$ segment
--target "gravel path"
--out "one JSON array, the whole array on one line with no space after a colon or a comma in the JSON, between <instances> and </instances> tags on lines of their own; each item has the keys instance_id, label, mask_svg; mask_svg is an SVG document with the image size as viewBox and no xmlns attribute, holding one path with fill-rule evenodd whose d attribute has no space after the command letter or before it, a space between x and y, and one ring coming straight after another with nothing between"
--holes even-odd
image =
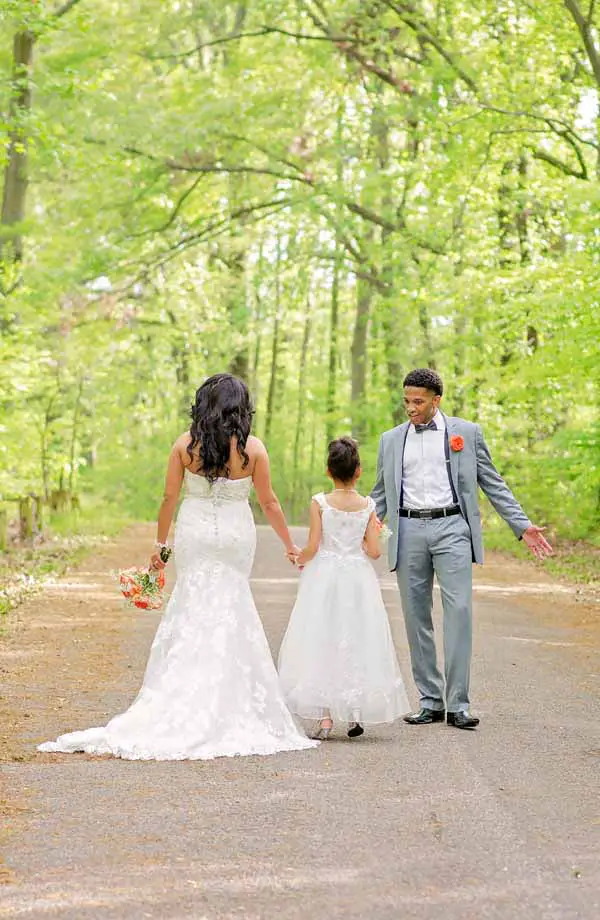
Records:
<instances>
[{"instance_id":1,"label":"gravel path","mask_svg":"<svg viewBox=\"0 0 600 920\"><path fill-rule=\"evenodd\" d=\"M0 917L114 918L302 920L472 920L592 920L600 915L600 726L597 718L600 683L600 610L577 602L574 590L551 580L533 565L495 558L476 573L475 610L474 710L483 720L474 734L442 726L380 728L351 743L342 731L314 751L208 762L136 763L77 755L39 755L34 745L67 730L98 724L127 705L137 689L158 616L122 607L110 571L143 560L153 529L141 524L106 546L68 576L22 607L0 639L0 676L4 684L0 709L0 845ZM277 649L294 599L296 578L270 531L261 528L253 588L273 650ZM407 682L415 703L396 589L392 577L380 566L382 585Z\"/></svg>"}]
</instances>

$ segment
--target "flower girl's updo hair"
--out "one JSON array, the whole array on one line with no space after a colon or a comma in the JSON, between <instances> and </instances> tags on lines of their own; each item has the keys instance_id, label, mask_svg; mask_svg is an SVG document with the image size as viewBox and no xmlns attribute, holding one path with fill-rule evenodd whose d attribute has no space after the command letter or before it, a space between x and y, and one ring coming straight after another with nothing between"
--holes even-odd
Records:
<instances>
[{"instance_id":1,"label":"flower girl's updo hair","mask_svg":"<svg viewBox=\"0 0 600 920\"><path fill-rule=\"evenodd\" d=\"M353 479L360 465L360 459L357 442L353 439L349 437L343 437L333 440L328 447L328 453L327 468L332 477L342 482L348 482Z\"/></svg>"},{"instance_id":2,"label":"flower girl's updo hair","mask_svg":"<svg viewBox=\"0 0 600 920\"><path fill-rule=\"evenodd\" d=\"M192 462L207 479L211 483L220 477L230 478L229 463L232 437L236 439L238 453L243 461L243 468L247 467L249 459L245 449L252 423L253 409L248 388L242 380L230 374L222 373L208 378L196 392L195 402L191 408L190 444L186 448ZM193 452L197 446L200 459Z\"/></svg>"}]
</instances>

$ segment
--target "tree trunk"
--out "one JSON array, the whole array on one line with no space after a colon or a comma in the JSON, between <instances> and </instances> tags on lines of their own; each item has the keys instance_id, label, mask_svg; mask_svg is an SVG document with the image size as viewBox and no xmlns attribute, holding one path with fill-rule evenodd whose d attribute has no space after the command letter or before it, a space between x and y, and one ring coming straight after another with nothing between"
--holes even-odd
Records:
<instances>
[{"instance_id":1,"label":"tree trunk","mask_svg":"<svg viewBox=\"0 0 600 920\"><path fill-rule=\"evenodd\" d=\"M246 300L245 269L245 252L237 252L229 260L232 288L228 300L228 310L234 338L234 353L229 364L229 372L247 381L249 370L248 337L248 308Z\"/></svg>"},{"instance_id":2,"label":"tree trunk","mask_svg":"<svg viewBox=\"0 0 600 920\"><path fill-rule=\"evenodd\" d=\"M301 348L298 377L297 415L293 455L293 494L295 503L299 493L298 482L298 475L301 443L304 430L305 400L306 367L312 320L310 293L306 299L306 310Z\"/></svg>"},{"instance_id":3,"label":"tree trunk","mask_svg":"<svg viewBox=\"0 0 600 920\"><path fill-rule=\"evenodd\" d=\"M515 192L514 179L515 163L511 160L504 162L501 173L502 178L498 191L498 208L497 212L499 237L499 268L506 270L515 267L520 257L518 249L519 245L519 236L516 221ZM513 355L513 349L510 337L511 324L510 319L505 319L501 324L501 344L500 365L503 369L511 362Z\"/></svg>"},{"instance_id":4,"label":"tree trunk","mask_svg":"<svg viewBox=\"0 0 600 920\"><path fill-rule=\"evenodd\" d=\"M520 260L522 265L529 263L531 260L531 254L529 236L528 221L529 209L527 180L528 176L528 162L525 153L522 153L519 159L518 168L519 179L518 186L516 224L519 241L520 255Z\"/></svg>"},{"instance_id":5,"label":"tree trunk","mask_svg":"<svg viewBox=\"0 0 600 920\"><path fill-rule=\"evenodd\" d=\"M19 527L20 539L23 541L33 538L33 505L31 497L27 496L19 500Z\"/></svg>"},{"instance_id":6,"label":"tree trunk","mask_svg":"<svg viewBox=\"0 0 600 920\"><path fill-rule=\"evenodd\" d=\"M577 0L563 0L564 4L574 21L578 30L599 90L600 90L600 49L596 46L595 38L597 31L589 15L587 18L579 6Z\"/></svg>"},{"instance_id":7,"label":"tree trunk","mask_svg":"<svg viewBox=\"0 0 600 920\"><path fill-rule=\"evenodd\" d=\"M11 253L0 236L0 258L7 262L12 259L20 261L24 252L20 227L25 217L26 196L28 184L28 144L26 120L31 108L31 72L35 39L33 33L26 31L15 33L13 48L13 73L12 96L9 114L9 122L11 126L4 178L2 208L0 220L3 228L16 227L10 238Z\"/></svg>"},{"instance_id":8,"label":"tree trunk","mask_svg":"<svg viewBox=\"0 0 600 920\"><path fill-rule=\"evenodd\" d=\"M6 507L0 507L0 552L6 552L8 545L8 515Z\"/></svg>"},{"instance_id":9,"label":"tree trunk","mask_svg":"<svg viewBox=\"0 0 600 920\"><path fill-rule=\"evenodd\" d=\"M431 337L431 326L428 309L424 300L420 298L418 310L419 323L423 338L423 348L425 361L425 365L433 370L436 370L436 363L433 345Z\"/></svg>"},{"instance_id":10,"label":"tree trunk","mask_svg":"<svg viewBox=\"0 0 600 920\"><path fill-rule=\"evenodd\" d=\"M382 326L384 337L384 351L390 412L394 425L398 425L404 416L402 398L402 382L403 378L401 357L406 334L402 327L401 315L394 292L393 241L389 230L381 228L382 276L386 292L383 296L381 306ZM377 141L377 158L379 167L382 174L388 169L390 157L389 146L389 126L377 108L373 117L373 133ZM392 214L394 210L392 192L388 185L382 197L383 214ZM412 159L416 154L416 145L409 143L407 151Z\"/></svg>"},{"instance_id":11,"label":"tree trunk","mask_svg":"<svg viewBox=\"0 0 600 920\"><path fill-rule=\"evenodd\" d=\"M369 282L359 279L357 285L356 310L352 345L351 350L351 402L352 434L360 443L365 439L367 430L366 383L368 329L373 291L372 286Z\"/></svg>"},{"instance_id":12,"label":"tree trunk","mask_svg":"<svg viewBox=\"0 0 600 920\"><path fill-rule=\"evenodd\" d=\"M171 354L176 377L181 410L185 414L189 408L190 392L189 347L186 333L180 326L176 313L168 308L167 313L174 330L172 337Z\"/></svg>"},{"instance_id":13,"label":"tree trunk","mask_svg":"<svg viewBox=\"0 0 600 920\"><path fill-rule=\"evenodd\" d=\"M73 419L71 433L71 438L69 458L69 469L68 490L70 495L73 495L75 487L75 457L77 442L79 435L79 422L81 415L82 398L84 386L84 379L82 376L79 381L78 386L73 414Z\"/></svg>"},{"instance_id":14,"label":"tree trunk","mask_svg":"<svg viewBox=\"0 0 600 920\"><path fill-rule=\"evenodd\" d=\"M504 163L501 173L502 180L498 189L498 222L500 247L499 264L501 268L509 268L515 264L516 233L516 229L513 217L514 207L514 191L512 180L514 169L514 164L511 160Z\"/></svg>"},{"instance_id":15,"label":"tree trunk","mask_svg":"<svg viewBox=\"0 0 600 920\"><path fill-rule=\"evenodd\" d=\"M54 400L52 396L47 404L44 414L42 426L40 433L40 462L44 499L48 502L50 495L50 486L49 482L50 476L48 450L48 444L50 428L52 417L52 407Z\"/></svg>"},{"instance_id":16,"label":"tree trunk","mask_svg":"<svg viewBox=\"0 0 600 920\"><path fill-rule=\"evenodd\" d=\"M339 320L339 305L341 262L341 247L336 240L336 249L334 261L331 293L329 350L328 361L328 377L326 407L326 440L328 444L334 438L336 422L338 346Z\"/></svg>"},{"instance_id":17,"label":"tree trunk","mask_svg":"<svg viewBox=\"0 0 600 920\"><path fill-rule=\"evenodd\" d=\"M45 522L44 519L44 514L45 504L42 496L35 496L33 499L34 523L36 534L41 536L43 534Z\"/></svg>"},{"instance_id":18,"label":"tree trunk","mask_svg":"<svg viewBox=\"0 0 600 920\"><path fill-rule=\"evenodd\" d=\"M229 366L229 372L247 381L249 372L248 331L249 314L246 285L246 247L243 237L246 220L242 217L237 222L232 222L229 244L224 259L229 269L230 277L230 287L227 306L233 335L233 353ZM230 188L229 202L231 211L235 210L241 197L243 197L243 190L239 187L242 180L239 175L231 175L229 180Z\"/></svg>"},{"instance_id":19,"label":"tree trunk","mask_svg":"<svg viewBox=\"0 0 600 920\"><path fill-rule=\"evenodd\" d=\"M340 278L344 255L341 242L336 231L330 309L329 350L328 363L328 375L326 405L326 440L328 444L334 438L336 423L338 346L340 290ZM340 227L342 219L343 209L341 202L343 197L343 164L342 160L343 130L343 104L339 103L337 115L336 138L336 150L338 154L336 169L336 191L338 203L336 209L336 228Z\"/></svg>"},{"instance_id":20,"label":"tree trunk","mask_svg":"<svg viewBox=\"0 0 600 920\"><path fill-rule=\"evenodd\" d=\"M279 345L281 298L281 239L280 234L278 230L276 252L275 279L275 303L274 322L271 353L271 362L265 421L265 439L268 446L271 433L276 393L278 370Z\"/></svg>"},{"instance_id":21,"label":"tree trunk","mask_svg":"<svg viewBox=\"0 0 600 920\"><path fill-rule=\"evenodd\" d=\"M259 245L256 266L252 274L252 282L254 290L254 315L253 319L254 341L254 349L251 373L249 381L255 400L258 401L259 394L258 390L259 386L259 369L262 340L263 322L264 322L262 297L260 288L263 278L263 266L264 262L263 245L264 241L262 236Z\"/></svg>"},{"instance_id":22,"label":"tree trunk","mask_svg":"<svg viewBox=\"0 0 600 920\"><path fill-rule=\"evenodd\" d=\"M466 353L465 336L467 325L466 313L464 307L454 318L453 326L455 334L453 388L452 400L453 408L453 414L460 416L464 412L466 401L466 388L464 379L465 375L465 357Z\"/></svg>"}]
</instances>

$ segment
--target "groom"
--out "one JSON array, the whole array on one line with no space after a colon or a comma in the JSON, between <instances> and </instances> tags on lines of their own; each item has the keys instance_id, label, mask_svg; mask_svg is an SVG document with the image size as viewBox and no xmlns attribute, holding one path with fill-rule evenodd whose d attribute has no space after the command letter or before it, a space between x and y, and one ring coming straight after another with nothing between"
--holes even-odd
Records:
<instances>
[{"instance_id":1,"label":"groom","mask_svg":"<svg viewBox=\"0 0 600 920\"><path fill-rule=\"evenodd\" d=\"M383 434L380 441L376 484L371 492L380 521L387 515L392 532L388 548L390 569L396 572L410 650L413 676L421 698L421 711L403 717L407 723L418 725L444 721L447 709L447 723L461 729L474 729L480 721L469 714L469 684L472 638L472 562L483 563L483 549L478 496L478 485L518 538L523 540L539 559L553 552L541 529L532 524L495 468L479 425L443 414L439 408L443 392L442 378L431 369L412 370L404 380L404 404L410 420ZM443 610L445 679L441 675L437 662L432 619L432 594L434 573L440 587Z\"/></svg>"}]
</instances>

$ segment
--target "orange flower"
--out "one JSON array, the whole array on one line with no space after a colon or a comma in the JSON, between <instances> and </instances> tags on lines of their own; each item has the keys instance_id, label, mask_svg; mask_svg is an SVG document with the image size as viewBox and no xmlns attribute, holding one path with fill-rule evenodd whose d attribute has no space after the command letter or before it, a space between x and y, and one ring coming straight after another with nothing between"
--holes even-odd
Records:
<instances>
[{"instance_id":1,"label":"orange flower","mask_svg":"<svg viewBox=\"0 0 600 920\"><path fill-rule=\"evenodd\" d=\"M143 609L161 609L163 598L163 591L165 584L165 575L163 570L157 571L132 567L119 573L119 584L121 592L130 605Z\"/></svg>"},{"instance_id":2,"label":"orange flower","mask_svg":"<svg viewBox=\"0 0 600 920\"><path fill-rule=\"evenodd\" d=\"M455 435L450 438L450 446L453 451L458 452L462 451L464 447L464 440L462 436L459 435Z\"/></svg>"}]
</instances>

